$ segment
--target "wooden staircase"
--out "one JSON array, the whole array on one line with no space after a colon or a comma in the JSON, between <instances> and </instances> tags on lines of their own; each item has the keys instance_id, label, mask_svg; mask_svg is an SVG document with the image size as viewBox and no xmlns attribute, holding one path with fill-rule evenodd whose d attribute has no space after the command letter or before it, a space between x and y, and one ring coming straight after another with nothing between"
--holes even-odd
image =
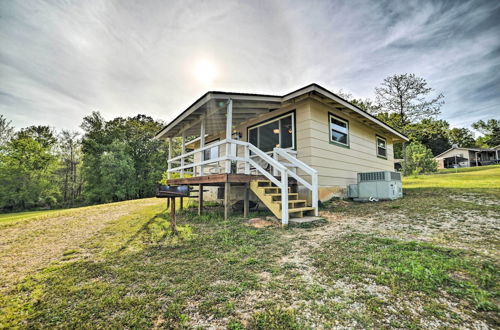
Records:
<instances>
[{"instance_id":1,"label":"wooden staircase","mask_svg":"<svg viewBox=\"0 0 500 330\"><path fill-rule=\"evenodd\" d=\"M281 189L268 180L255 180L250 182L250 188L255 194L277 218L282 219L282 215L281 210L282 206L281 197ZM314 215L315 208L307 205L307 201L298 199L299 198L298 193L292 193L290 187L288 187L288 213L291 218L300 218L306 215Z\"/></svg>"}]
</instances>

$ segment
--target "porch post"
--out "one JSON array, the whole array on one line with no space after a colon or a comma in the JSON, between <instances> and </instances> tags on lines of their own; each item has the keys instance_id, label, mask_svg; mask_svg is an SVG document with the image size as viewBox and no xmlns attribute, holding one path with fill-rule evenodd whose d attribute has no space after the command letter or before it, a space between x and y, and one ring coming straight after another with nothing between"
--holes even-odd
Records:
<instances>
[{"instance_id":1,"label":"porch post","mask_svg":"<svg viewBox=\"0 0 500 330\"><path fill-rule=\"evenodd\" d=\"M201 215L203 210L203 192L204 186L201 184L199 184L198 187L199 191L198 200L198 215Z\"/></svg>"},{"instance_id":2,"label":"porch post","mask_svg":"<svg viewBox=\"0 0 500 330\"><path fill-rule=\"evenodd\" d=\"M232 99L229 99L227 107L226 128L226 140L231 139L232 137ZM229 158L226 162L225 169L225 173L231 173L231 161ZM226 157L228 157L232 156L231 153L231 145L230 143L226 143Z\"/></svg>"},{"instance_id":3,"label":"porch post","mask_svg":"<svg viewBox=\"0 0 500 330\"><path fill-rule=\"evenodd\" d=\"M184 155L185 151L185 141L186 139L185 132L183 132L182 135L181 153L182 154L180 155ZM185 163L184 157L182 156L181 157L181 164L180 177L183 178L184 178L184 169L183 167Z\"/></svg>"},{"instance_id":4,"label":"porch post","mask_svg":"<svg viewBox=\"0 0 500 330\"><path fill-rule=\"evenodd\" d=\"M169 141L168 150L168 154L167 169L170 170L171 168L171 164L170 160L172 157L172 139L171 137L167 140ZM171 174L168 170L167 173L167 179L170 179Z\"/></svg>"},{"instance_id":5,"label":"porch post","mask_svg":"<svg viewBox=\"0 0 500 330\"><path fill-rule=\"evenodd\" d=\"M206 117L204 114L201 121L200 132L200 148L203 148L205 145L205 133L206 121ZM204 151L203 149L200 153L200 162L203 162L204 160ZM204 176L204 172L203 165L200 165L200 176Z\"/></svg>"},{"instance_id":6,"label":"porch post","mask_svg":"<svg viewBox=\"0 0 500 330\"><path fill-rule=\"evenodd\" d=\"M230 215L230 184L227 180L224 185L224 220L227 220Z\"/></svg>"},{"instance_id":7,"label":"porch post","mask_svg":"<svg viewBox=\"0 0 500 330\"><path fill-rule=\"evenodd\" d=\"M243 214L244 218L247 218L249 213L249 192L250 188L249 183L246 183L244 187L245 187L244 195L244 199Z\"/></svg>"},{"instance_id":8,"label":"porch post","mask_svg":"<svg viewBox=\"0 0 500 330\"><path fill-rule=\"evenodd\" d=\"M406 142L403 142L403 176L406 176L407 174L407 164L406 147Z\"/></svg>"},{"instance_id":9,"label":"porch post","mask_svg":"<svg viewBox=\"0 0 500 330\"><path fill-rule=\"evenodd\" d=\"M281 171L281 207L282 225L288 225L289 216L288 207L288 174L286 170Z\"/></svg>"}]
</instances>

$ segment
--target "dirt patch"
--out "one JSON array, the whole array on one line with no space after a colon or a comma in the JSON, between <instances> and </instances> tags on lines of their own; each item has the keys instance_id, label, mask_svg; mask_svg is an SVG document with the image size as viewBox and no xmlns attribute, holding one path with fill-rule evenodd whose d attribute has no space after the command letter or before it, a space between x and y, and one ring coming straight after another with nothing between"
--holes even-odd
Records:
<instances>
[{"instance_id":1,"label":"dirt patch","mask_svg":"<svg viewBox=\"0 0 500 330\"><path fill-rule=\"evenodd\" d=\"M80 245L85 241L90 238L112 221L116 220L123 216L148 206L158 204L158 199L147 199L146 200L123 202L90 208L77 209L73 212L58 216L35 218L28 221L24 221L2 229L0 237L0 276L2 280L0 284L0 291L7 288L30 273L45 267L52 262L56 260L74 258L78 253Z\"/></svg>"},{"instance_id":2,"label":"dirt patch","mask_svg":"<svg viewBox=\"0 0 500 330\"><path fill-rule=\"evenodd\" d=\"M250 226L256 228L264 228L276 225L276 223L271 221L265 220L261 218L253 218L245 222L245 225Z\"/></svg>"}]
</instances>

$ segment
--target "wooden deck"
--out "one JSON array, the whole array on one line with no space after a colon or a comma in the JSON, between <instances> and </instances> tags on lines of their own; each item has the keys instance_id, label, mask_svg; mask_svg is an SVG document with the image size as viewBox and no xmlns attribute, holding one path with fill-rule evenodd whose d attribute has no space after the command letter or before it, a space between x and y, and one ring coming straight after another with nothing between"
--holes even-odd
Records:
<instances>
[{"instance_id":1,"label":"wooden deck","mask_svg":"<svg viewBox=\"0 0 500 330\"><path fill-rule=\"evenodd\" d=\"M232 174L223 174L219 174L182 178L168 179L166 183L168 185L181 185L198 186L198 214L201 215L203 210L203 190L204 186L224 186L224 219L228 218L231 212L230 201L230 194L231 186L244 185L246 186L243 198L244 204L243 216L248 218L249 210L249 202L250 182L257 180L268 180L265 176L260 175ZM292 178L289 178L289 184L296 185L296 180ZM183 197L180 198L181 207L182 209L183 201Z\"/></svg>"},{"instance_id":2,"label":"wooden deck","mask_svg":"<svg viewBox=\"0 0 500 330\"><path fill-rule=\"evenodd\" d=\"M221 186L226 183L230 183L234 185L243 185L249 183L254 180L268 180L264 175L259 175L233 174L216 174L212 175L200 176L184 178L180 178L170 179L166 181L167 185L194 185L217 186ZM292 178L289 179L290 184L295 184L296 180Z\"/></svg>"}]
</instances>

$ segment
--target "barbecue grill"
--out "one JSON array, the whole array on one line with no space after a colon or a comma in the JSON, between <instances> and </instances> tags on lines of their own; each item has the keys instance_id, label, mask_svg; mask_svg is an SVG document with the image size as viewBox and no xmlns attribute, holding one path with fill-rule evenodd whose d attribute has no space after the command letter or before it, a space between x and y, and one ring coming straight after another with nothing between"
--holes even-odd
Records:
<instances>
[{"instance_id":1,"label":"barbecue grill","mask_svg":"<svg viewBox=\"0 0 500 330\"><path fill-rule=\"evenodd\" d=\"M189 197L190 195L190 190L189 186L185 185L173 186L163 185L159 185L157 188L156 197L159 198L166 198L185 197Z\"/></svg>"}]
</instances>

